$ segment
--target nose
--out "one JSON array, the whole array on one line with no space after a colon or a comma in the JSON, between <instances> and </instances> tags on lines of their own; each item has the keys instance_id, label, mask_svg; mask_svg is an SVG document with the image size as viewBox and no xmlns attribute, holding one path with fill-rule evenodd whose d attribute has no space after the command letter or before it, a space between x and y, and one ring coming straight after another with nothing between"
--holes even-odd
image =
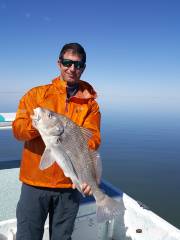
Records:
<instances>
[{"instance_id":1,"label":"nose","mask_svg":"<svg viewBox=\"0 0 180 240\"><path fill-rule=\"evenodd\" d=\"M69 69L72 71L75 71L75 67L74 64L72 64Z\"/></svg>"}]
</instances>

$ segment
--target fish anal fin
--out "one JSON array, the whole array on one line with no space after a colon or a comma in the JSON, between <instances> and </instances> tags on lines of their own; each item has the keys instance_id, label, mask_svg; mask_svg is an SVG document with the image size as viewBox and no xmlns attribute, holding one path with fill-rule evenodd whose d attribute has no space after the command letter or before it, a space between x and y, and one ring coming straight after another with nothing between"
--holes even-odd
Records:
<instances>
[{"instance_id":1,"label":"fish anal fin","mask_svg":"<svg viewBox=\"0 0 180 240\"><path fill-rule=\"evenodd\" d=\"M49 168L55 161L51 153L51 150L47 148L44 150L43 156L42 154L41 160L39 166L40 169L43 170Z\"/></svg>"}]
</instances>

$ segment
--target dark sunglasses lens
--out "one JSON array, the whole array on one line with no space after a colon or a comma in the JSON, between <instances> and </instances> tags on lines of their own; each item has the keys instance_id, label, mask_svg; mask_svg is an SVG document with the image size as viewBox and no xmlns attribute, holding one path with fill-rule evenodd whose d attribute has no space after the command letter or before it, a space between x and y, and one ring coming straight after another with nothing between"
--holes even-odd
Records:
<instances>
[{"instance_id":1,"label":"dark sunglasses lens","mask_svg":"<svg viewBox=\"0 0 180 240\"><path fill-rule=\"evenodd\" d=\"M62 59L61 62L63 65L63 66L67 67L71 67L72 65L73 63L76 69L80 69L84 67L84 63L80 61L74 61L67 59Z\"/></svg>"},{"instance_id":2,"label":"dark sunglasses lens","mask_svg":"<svg viewBox=\"0 0 180 240\"><path fill-rule=\"evenodd\" d=\"M72 60L68 60L64 59L60 62L64 65L63 66L67 67L71 67L73 63L73 61Z\"/></svg>"},{"instance_id":3,"label":"dark sunglasses lens","mask_svg":"<svg viewBox=\"0 0 180 240\"><path fill-rule=\"evenodd\" d=\"M74 62L75 68L80 69L84 67L84 63L80 61L76 61Z\"/></svg>"}]
</instances>

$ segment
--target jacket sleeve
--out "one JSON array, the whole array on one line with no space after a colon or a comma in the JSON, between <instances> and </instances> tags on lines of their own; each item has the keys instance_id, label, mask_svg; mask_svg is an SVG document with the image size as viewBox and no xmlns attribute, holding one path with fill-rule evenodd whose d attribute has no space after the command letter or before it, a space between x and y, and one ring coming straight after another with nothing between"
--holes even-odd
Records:
<instances>
[{"instance_id":1,"label":"jacket sleeve","mask_svg":"<svg viewBox=\"0 0 180 240\"><path fill-rule=\"evenodd\" d=\"M37 107L36 100L36 94L35 90L30 90L28 93L23 96L19 103L18 109L16 113L16 117L12 124L12 128L14 136L19 140L24 141L33 140L31 139L35 138L40 135L38 131L32 126L32 121L30 117L33 113L33 109Z\"/></svg>"},{"instance_id":2,"label":"jacket sleeve","mask_svg":"<svg viewBox=\"0 0 180 240\"><path fill-rule=\"evenodd\" d=\"M83 124L83 127L89 129L92 133L93 134L91 138L89 140L88 144L90 149L92 149L97 150L97 149L100 145L101 140L100 133L100 127L101 115L99 109L99 107L96 101L94 99L91 104L92 104L88 115L87 116Z\"/></svg>"}]
</instances>

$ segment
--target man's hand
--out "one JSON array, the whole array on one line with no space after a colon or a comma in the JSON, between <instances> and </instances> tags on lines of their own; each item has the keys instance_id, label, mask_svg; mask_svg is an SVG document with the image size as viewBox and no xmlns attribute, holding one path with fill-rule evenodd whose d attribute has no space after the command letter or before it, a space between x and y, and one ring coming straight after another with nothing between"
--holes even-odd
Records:
<instances>
[{"instance_id":1,"label":"man's hand","mask_svg":"<svg viewBox=\"0 0 180 240\"><path fill-rule=\"evenodd\" d=\"M85 195L90 196L92 195L92 191L90 186L86 183L83 183L81 187L82 190ZM73 183L72 188L75 189L76 187L75 183L74 185Z\"/></svg>"}]
</instances>

